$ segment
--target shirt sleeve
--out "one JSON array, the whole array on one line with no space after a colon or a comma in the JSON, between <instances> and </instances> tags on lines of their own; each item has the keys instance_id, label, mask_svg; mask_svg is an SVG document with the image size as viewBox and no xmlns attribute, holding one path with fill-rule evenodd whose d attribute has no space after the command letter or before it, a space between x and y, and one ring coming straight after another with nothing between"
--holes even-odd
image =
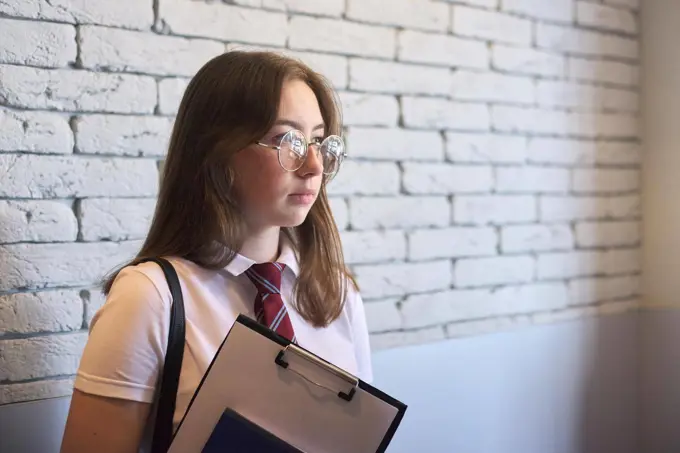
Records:
<instances>
[{"instance_id":1,"label":"shirt sleeve","mask_svg":"<svg viewBox=\"0 0 680 453\"><path fill-rule=\"evenodd\" d=\"M152 402L160 369L164 360L169 326L169 301L164 301L157 287L148 275L140 271L137 266L125 268L119 273L103 305L94 316L90 328L89 335L76 376L74 387L83 392L98 395L142 402Z\"/></svg>"},{"instance_id":2,"label":"shirt sleeve","mask_svg":"<svg viewBox=\"0 0 680 453\"><path fill-rule=\"evenodd\" d=\"M362 298L358 291L350 283L350 293L349 295L351 311L350 316L353 333L353 339L356 358L359 374L359 378L368 383L372 383L373 379L373 373L369 335L363 302Z\"/></svg>"}]
</instances>

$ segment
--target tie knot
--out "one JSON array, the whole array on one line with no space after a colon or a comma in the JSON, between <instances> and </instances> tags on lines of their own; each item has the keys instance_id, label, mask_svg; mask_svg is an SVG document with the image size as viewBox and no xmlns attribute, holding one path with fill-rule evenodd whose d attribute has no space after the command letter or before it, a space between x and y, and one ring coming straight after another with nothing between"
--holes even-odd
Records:
<instances>
[{"instance_id":1,"label":"tie knot","mask_svg":"<svg viewBox=\"0 0 680 453\"><path fill-rule=\"evenodd\" d=\"M269 263L253 264L246 272L246 274L259 291L257 292L268 294L280 294L282 272L285 266L284 264L276 262L267 262Z\"/></svg>"}]
</instances>

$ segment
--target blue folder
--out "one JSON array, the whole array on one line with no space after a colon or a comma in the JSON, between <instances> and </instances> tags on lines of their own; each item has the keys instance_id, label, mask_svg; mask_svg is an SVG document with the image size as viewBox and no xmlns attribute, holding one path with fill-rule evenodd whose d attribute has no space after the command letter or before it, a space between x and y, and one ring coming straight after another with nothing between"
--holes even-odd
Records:
<instances>
[{"instance_id":1,"label":"blue folder","mask_svg":"<svg viewBox=\"0 0 680 453\"><path fill-rule=\"evenodd\" d=\"M208 441L201 452L204 453L247 453L303 453L302 451L290 445L273 434L242 416L232 409L226 409L214 429Z\"/></svg>"}]
</instances>

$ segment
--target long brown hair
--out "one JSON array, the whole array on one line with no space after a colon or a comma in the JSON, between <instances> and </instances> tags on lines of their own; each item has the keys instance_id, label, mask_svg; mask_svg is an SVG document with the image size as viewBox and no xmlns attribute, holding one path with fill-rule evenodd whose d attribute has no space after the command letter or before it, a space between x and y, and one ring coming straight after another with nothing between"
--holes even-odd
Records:
<instances>
[{"instance_id":1,"label":"long brown hair","mask_svg":"<svg viewBox=\"0 0 680 453\"><path fill-rule=\"evenodd\" d=\"M341 113L336 93L326 79L301 62L275 53L232 51L213 58L200 69L189 83L183 97L174 123L154 216L146 239L137 256L128 265L134 265L144 258L165 256L184 258L206 268L217 269L224 268L241 248L247 230L232 193L233 171L229 165L231 156L258 140L270 130L276 120L283 82L297 78L307 83L316 95L328 134L341 134ZM342 310L349 282L356 284L345 266L339 234L330 207L324 180L317 200L303 223L296 227L283 229L295 247L300 263L300 273L294 287L295 307L303 317L317 327L325 326L338 317ZM120 268L105 279L104 293L108 294Z\"/></svg>"}]
</instances>

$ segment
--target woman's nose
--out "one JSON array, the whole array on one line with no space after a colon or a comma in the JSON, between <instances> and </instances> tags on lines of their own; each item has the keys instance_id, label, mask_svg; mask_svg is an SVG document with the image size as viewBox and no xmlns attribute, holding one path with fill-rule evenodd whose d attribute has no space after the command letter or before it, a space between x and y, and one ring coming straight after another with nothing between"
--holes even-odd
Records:
<instances>
[{"instance_id":1,"label":"woman's nose","mask_svg":"<svg viewBox=\"0 0 680 453\"><path fill-rule=\"evenodd\" d=\"M313 144L308 145L306 160L303 165L299 171L303 176L307 177L312 176L316 176L321 174L323 170L323 162L319 147Z\"/></svg>"}]
</instances>

